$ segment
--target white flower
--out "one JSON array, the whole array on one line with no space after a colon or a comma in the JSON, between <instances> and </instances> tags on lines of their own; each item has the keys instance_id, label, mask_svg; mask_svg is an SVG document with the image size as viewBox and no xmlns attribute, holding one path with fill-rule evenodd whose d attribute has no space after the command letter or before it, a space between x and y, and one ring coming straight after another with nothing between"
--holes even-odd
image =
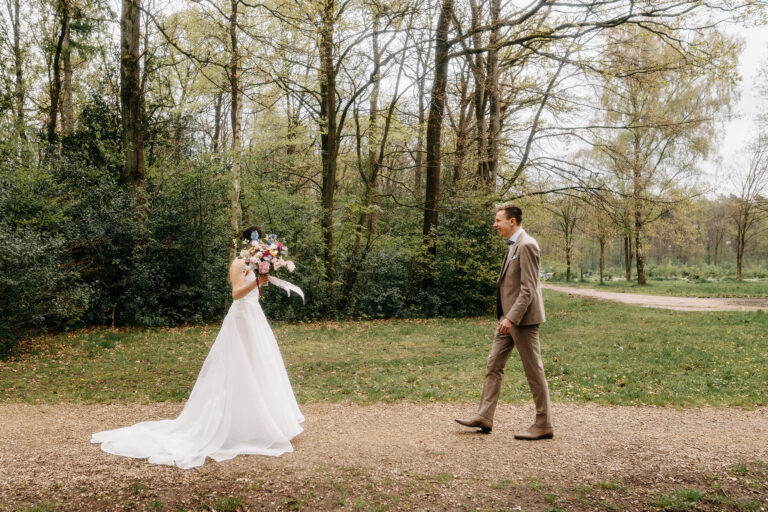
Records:
<instances>
[{"instance_id":1,"label":"white flower","mask_svg":"<svg viewBox=\"0 0 768 512\"><path fill-rule=\"evenodd\" d=\"M242 258L246 258L248 255L248 251L246 250L242 250L240 253L240 257Z\"/></svg>"},{"instance_id":2,"label":"white flower","mask_svg":"<svg viewBox=\"0 0 768 512\"><path fill-rule=\"evenodd\" d=\"M251 242L251 246L257 246L258 244L258 240L252 240Z\"/></svg>"}]
</instances>

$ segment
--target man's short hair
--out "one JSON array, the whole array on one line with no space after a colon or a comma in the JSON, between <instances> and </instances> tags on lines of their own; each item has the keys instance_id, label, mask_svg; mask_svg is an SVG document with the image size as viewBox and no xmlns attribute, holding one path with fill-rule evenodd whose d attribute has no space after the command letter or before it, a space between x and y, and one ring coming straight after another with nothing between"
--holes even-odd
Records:
<instances>
[{"instance_id":1,"label":"man's short hair","mask_svg":"<svg viewBox=\"0 0 768 512\"><path fill-rule=\"evenodd\" d=\"M498 207L496 211L504 211L507 219L514 218L519 226L522 222L522 210L518 206L510 204L506 204Z\"/></svg>"}]
</instances>

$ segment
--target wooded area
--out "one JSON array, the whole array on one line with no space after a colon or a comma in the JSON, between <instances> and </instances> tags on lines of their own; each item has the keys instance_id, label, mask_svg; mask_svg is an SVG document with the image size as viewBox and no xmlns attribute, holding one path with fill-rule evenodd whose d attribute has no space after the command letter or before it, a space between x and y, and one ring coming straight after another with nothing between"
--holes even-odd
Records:
<instances>
[{"instance_id":1,"label":"wooded area","mask_svg":"<svg viewBox=\"0 0 768 512\"><path fill-rule=\"evenodd\" d=\"M646 282L648 264L711 265L742 279L746 270L764 277L766 266L768 139L758 134L745 146L743 167L722 166L716 190L701 181L701 162L716 152L723 124L738 95L737 60L742 44L722 28L764 24L766 2L634 1L535 1L526 5L490 0L415 2L408 0L318 0L310 2L223 0L160 3L156 0L6 0L0 11L0 336L0 355L29 333L87 325L163 325L218 320L230 301L226 273L234 236L244 227L257 222L286 241L299 268L291 278L308 293L305 307L274 291L264 304L273 319L473 315L490 312L502 243L490 228L494 204L517 200L526 212L523 224L542 242L545 266L556 273L622 267L626 278Z\"/></svg>"}]
</instances>

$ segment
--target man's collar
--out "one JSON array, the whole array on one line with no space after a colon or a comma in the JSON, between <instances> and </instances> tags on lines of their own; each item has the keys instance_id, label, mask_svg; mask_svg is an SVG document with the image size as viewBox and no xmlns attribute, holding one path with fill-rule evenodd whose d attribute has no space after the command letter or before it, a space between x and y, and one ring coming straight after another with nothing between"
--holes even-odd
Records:
<instances>
[{"instance_id":1,"label":"man's collar","mask_svg":"<svg viewBox=\"0 0 768 512\"><path fill-rule=\"evenodd\" d=\"M512 235L512 236L508 239L514 243L516 243L519 238L524 231L524 230L522 227Z\"/></svg>"}]
</instances>

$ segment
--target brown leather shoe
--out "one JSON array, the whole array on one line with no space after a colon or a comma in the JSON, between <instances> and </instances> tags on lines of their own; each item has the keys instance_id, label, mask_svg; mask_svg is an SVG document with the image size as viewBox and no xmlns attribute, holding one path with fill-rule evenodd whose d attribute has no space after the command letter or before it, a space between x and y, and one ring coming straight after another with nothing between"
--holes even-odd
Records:
<instances>
[{"instance_id":1,"label":"brown leather shoe","mask_svg":"<svg viewBox=\"0 0 768 512\"><path fill-rule=\"evenodd\" d=\"M475 428L479 428L482 433L490 433L492 429L492 422L485 418L478 415L476 415L471 418L465 420L461 419L455 419L456 422L463 426Z\"/></svg>"},{"instance_id":2,"label":"brown leather shoe","mask_svg":"<svg viewBox=\"0 0 768 512\"><path fill-rule=\"evenodd\" d=\"M515 434L514 437L515 439L524 440L529 440L552 439L554 436L552 427L547 428L539 427L533 424L527 431Z\"/></svg>"}]
</instances>

